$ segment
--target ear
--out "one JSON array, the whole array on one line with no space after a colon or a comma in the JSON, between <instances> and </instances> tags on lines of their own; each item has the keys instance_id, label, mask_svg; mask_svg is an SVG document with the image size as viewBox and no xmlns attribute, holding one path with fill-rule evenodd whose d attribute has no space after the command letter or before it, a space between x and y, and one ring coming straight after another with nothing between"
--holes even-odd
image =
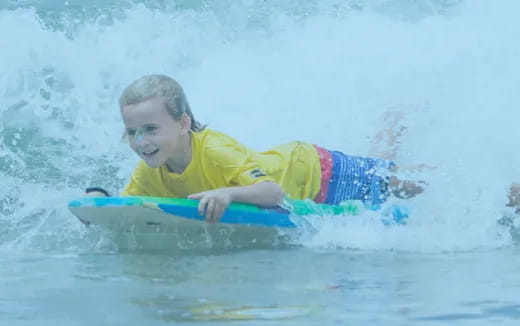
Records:
<instances>
[{"instance_id":1,"label":"ear","mask_svg":"<svg viewBox=\"0 0 520 326\"><path fill-rule=\"evenodd\" d=\"M191 118L185 113L184 112L181 116L180 121L181 130L186 133L190 130L191 124Z\"/></svg>"}]
</instances>

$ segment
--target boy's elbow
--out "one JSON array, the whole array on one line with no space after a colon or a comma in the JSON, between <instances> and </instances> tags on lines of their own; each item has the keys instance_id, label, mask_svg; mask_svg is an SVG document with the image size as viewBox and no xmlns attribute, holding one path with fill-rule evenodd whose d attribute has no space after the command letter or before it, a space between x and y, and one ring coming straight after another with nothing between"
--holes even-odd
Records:
<instances>
[{"instance_id":1,"label":"boy's elbow","mask_svg":"<svg viewBox=\"0 0 520 326\"><path fill-rule=\"evenodd\" d=\"M272 199L275 205L278 205L282 203L284 198L285 198L285 192L280 185L274 182L268 182L270 187L269 192L271 193L272 197Z\"/></svg>"},{"instance_id":2,"label":"boy's elbow","mask_svg":"<svg viewBox=\"0 0 520 326\"><path fill-rule=\"evenodd\" d=\"M282 203L284 198L285 198L286 194L284 190L278 185L277 186L277 191L275 195L276 200L277 204L277 205Z\"/></svg>"}]
</instances>

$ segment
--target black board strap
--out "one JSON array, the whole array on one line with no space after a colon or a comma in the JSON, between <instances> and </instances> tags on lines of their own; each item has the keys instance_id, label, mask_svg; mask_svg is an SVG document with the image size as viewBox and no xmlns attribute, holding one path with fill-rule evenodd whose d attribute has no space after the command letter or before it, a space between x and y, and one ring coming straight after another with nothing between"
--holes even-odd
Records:
<instances>
[{"instance_id":1,"label":"black board strap","mask_svg":"<svg viewBox=\"0 0 520 326\"><path fill-rule=\"evenodd\" d=\"M110 197L111 196L108 191L100 187L87 187L85 191L87 194L91 192L97 191L102 193L108 197Z\"/></svg>"}]
</instances>

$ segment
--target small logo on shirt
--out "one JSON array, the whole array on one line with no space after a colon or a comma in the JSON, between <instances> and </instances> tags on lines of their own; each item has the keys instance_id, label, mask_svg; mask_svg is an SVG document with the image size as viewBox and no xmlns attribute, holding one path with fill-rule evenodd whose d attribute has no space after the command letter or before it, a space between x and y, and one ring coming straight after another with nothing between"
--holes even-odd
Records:
<instances>
[{"instance_id":1,"label":"small logo on shirt","mask_svg":"<svg viewBox=\"0 0 520 326\"><path fill-rule=\"evenodd\" d=\"M250 173L250 175L254 178L258 178L264 176L266 176L266 174L264 174L261 170L257 168L257 169L252 170Z\"/></svg>"}]
</instances>

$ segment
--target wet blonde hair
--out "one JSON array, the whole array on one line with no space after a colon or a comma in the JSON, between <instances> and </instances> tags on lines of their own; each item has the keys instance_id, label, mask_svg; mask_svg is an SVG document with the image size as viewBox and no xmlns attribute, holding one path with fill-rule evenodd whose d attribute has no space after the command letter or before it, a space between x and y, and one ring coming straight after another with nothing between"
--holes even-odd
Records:
<instances>
[{"instance_id":1,"label":"wet blonde hair","mask_svg":"<svg viewBox=\"0 0 520 326\"><path fill-rule=\"evenodd\" d=\"M180 84L169 76L155 74L153 75L146 75L136 80L124 90L119 100L120 107L137 104L153 97L159 97L164 99L168 113L176 120L180 120L183 113L187 114L191 121L190 130L196 132L204 130L206 126L197 121L194 117L183 90Z\"/></svg>"}]
</instances>

